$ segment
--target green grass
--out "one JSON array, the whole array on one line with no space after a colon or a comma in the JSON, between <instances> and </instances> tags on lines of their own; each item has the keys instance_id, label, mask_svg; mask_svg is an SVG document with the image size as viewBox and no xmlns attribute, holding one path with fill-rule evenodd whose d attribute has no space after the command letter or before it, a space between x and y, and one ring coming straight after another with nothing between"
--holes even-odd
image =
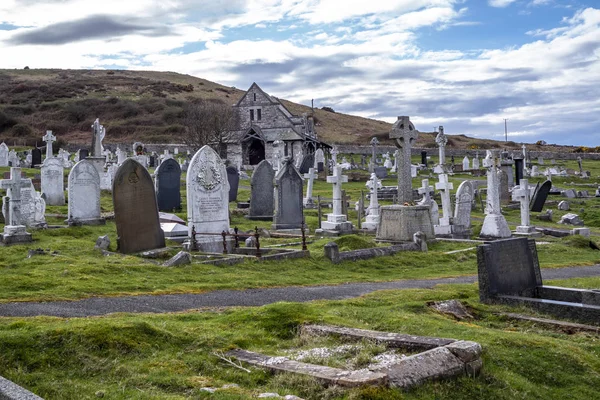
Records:
<instances>
[{"instance_id":1,"label":"green grass","mask_svg":"<svg viewBox=\"0 0 600 400\"><path fill-rule=\"evenodd\" d=\"M237 308L160 315L122 314L85 319L35 318L0 318L0 374L49 399L93 399L98 392L110 399L174 399L195 398L240 399L250 398L262 392L293 394L309 399L465 399L469 398L490 399L593 399L600 384L600 343L595 335L583 333L568 335L556 330L527 322L507 320L494 314L507 308L479 304L476 285L444 285L432 290L385 291L350 300L313 302L304 304L281 303L255 308ZM471 340L482 343L484 368L481 376L433 383L407 391L391 389L361 388L349 390L323 387L311 379L289 375L273 376L255 367L250 374L231 367L212 354L237 347L275 355L312 345L296 337L298 326L304 323L322 323L396 332ZM427 302L452 298L464 301L477 319L460 322L434 312L426 306ZM220 387L230 383L238 384L237 388L219 391L212 395L201 391L200 387ZM579 279L581 287L598 287L600 279ZM370 348L365 357L379 350Z\"/></svg>"}]
</instances>

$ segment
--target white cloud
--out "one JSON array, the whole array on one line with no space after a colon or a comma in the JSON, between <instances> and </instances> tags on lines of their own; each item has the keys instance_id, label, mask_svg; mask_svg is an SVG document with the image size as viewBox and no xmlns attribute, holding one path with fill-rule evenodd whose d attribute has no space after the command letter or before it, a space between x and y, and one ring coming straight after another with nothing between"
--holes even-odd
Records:
<instances>
[{"instance_id":1,"label":"white cloud","mask_svg":"<svg viewBox=\"0 0 600 400\"><path fill-rule=\"evenodd\" d=\"M516 1L517 0L489 0L488 3L490 6L495 7L501 8L506 7Z\"/></svg>"}]
</instances>

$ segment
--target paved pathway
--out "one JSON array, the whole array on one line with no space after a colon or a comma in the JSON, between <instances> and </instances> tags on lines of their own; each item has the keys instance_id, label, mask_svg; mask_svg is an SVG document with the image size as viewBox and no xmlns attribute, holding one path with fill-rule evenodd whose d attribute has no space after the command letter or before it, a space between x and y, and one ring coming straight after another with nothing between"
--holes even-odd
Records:
<instances>
[{"instance_id":1,"label":"paved pathway","mask_svg":"<svg viewBox=\"0 0 600 400\"><path fill-rule=\"evenodd\" d=\"M454 278L428 279L370 283L355 283L325 286L299 286L275 288L240 290L220 290L199 294L150 295L115 297L98 297L74 301L44 302L17 302L0 304L0 316L36 316L41 315L63 317L81 317L102 315L119 312L142 313L160 313L182 311L207 307L252 306L259 306L281 301L302 302L317 300L338 300L356 297L379 290L394 289L431 288L439 284L463 284L476 282L476 275ZM600 264L589 267L569 267L554 269L541 269L544 280L600 276Z\"/></svg>"}]
</instances>

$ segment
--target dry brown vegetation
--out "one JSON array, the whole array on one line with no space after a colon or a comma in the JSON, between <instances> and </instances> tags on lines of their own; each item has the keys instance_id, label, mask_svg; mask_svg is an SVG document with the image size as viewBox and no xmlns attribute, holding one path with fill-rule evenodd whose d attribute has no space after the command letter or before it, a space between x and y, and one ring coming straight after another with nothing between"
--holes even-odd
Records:
<instances>
[{"instance_id":1,"label":"dry brown vegetation","mask_svg":"<svg viewBox=\"0 0 600 400\"><path fill-rule=\"evenodd\" d=\"M245 91L186 75L170 72L98 70L30 70L0 70L0 140L12 144L32 145L40 141L45 130L52 130L63 141L71 143L88 143L90 135L90 126L95 118L99 118L107 130L106 142L113 143L141 140L148 143L182 143L181 135L184 130L184 110L186 103L201 99L235 104ZM384 122L315 108L314 113L319 137L325 142L335 144L367 144L374 135L384 144L392 144L388 136L392 124ZM519 148L520 144L469 138L463 135L451 135L448 146L452 148ZM311 112L311 107L282 100L283 104L295 115ZM417 146L435 148L435 133L421 133ZM572 151L572 148L530 145L537 150ZM402 114L410 114L410 110L398 110Z\"/></svg>"}]
</instances>

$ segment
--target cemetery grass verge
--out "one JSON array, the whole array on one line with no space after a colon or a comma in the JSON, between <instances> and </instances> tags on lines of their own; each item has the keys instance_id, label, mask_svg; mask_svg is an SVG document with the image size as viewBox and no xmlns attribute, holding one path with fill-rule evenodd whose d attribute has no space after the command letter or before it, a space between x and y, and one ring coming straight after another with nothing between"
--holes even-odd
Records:
<instances>
[{"instance_id":1,"label":"cemetery grass verge","mask_svg":"<svg viewBox=\"0 0 600 400\"><path fill-rule=\"evenodd\" d=\"M479 304L477 285L467 285L445 285L423 290L382 291L351 300L302 303L278 303L262 307L218 309L168 314L116 314L102 317L65 319L44 317L26 318L0 318L0 374L48 399L84 399L102 397L112 399L182 399L186 398L247 399L264 392L276 392L281 395L292 394L308 399L468 399L517 399L593 399L600 384L600 343L597 335L586 333L569 334L530 322L514 321L498 316L496 312L507 311L538 315L529 310ZM260 369L246 366L250 373L234 368L214 355L237 347L272 355L286 355L289 350L336 344L335 341L313 341L297 338L298 327L304 323L316 323L476 341L483 346L483 373L478 377L436 382L406 391L366 387L348 390L336 387L325 388L312 379L288 374L272 375ZM460 322L431 310L427 302L459 298L476 318ZM576 279L578 287L600 287L600 278ZM202 387L221 388L228 383L237 385L210 393L202 391ZM573 280L550 283L570 285Z\"/></svg>"}]
</instances>

